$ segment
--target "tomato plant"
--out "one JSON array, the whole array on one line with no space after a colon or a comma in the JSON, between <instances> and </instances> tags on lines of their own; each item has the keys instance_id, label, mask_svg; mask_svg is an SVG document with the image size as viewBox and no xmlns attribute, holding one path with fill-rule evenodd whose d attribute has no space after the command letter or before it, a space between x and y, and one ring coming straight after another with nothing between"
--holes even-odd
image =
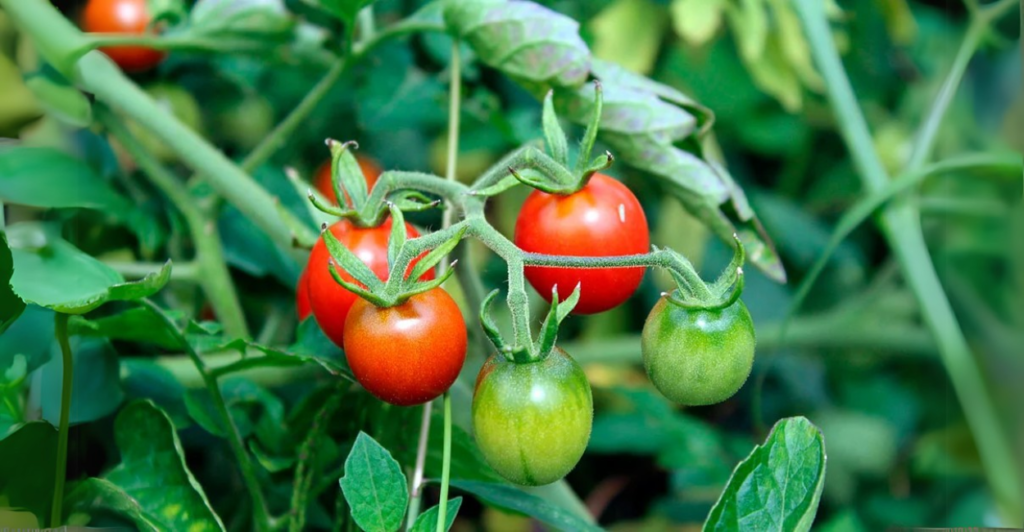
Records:
<instances>
[{"instance_id":1,"label":"tomato plant","mask_svg":"<svg viewBox=\"0 0 1024 532\"><path fill-rule=\"evenodd\" d=\"M510 481L525 485L543 485L559 480L575 467L587 446L593 418L593 402L589 383L581 367L561 349L556 349L542 359L523 363L507 360L503 355L492 355L485 363L476 380L472 407L474 435L482 453L492 467Z\"/></svg>"},{"instance_id":2,"label":"tomato plant","mask_svg":"<svg viewBox=\"0 0 1024 532\"><path fill-rule=\"evenodd\" d=\"M750 315L742 301L737 301L721 309L688 308L675 304L666 297L659 300L648 316L643 329L641 345L645 369L657 389L671 400L687 405L704 405L720 403L735 394L745 382L751 371L756 344L754 327Z\"/></svg>"},{"instance_id":3,"label":"tomato plant","mask_svg":"<svg viewBox=\"0 0 1024 532\"><path fill-rule=\"evenodd\" d=\"M435 399L448 390L457 377L465 359L467 344L466 326L458 307L452 298L440 287L413 296L397 306L380 308L363 299L357 299L349 311L344 326L344 346L347 360L355 378L371 393L384 401L401 406L417 405Z\"/></svg>"},{"instance_id":4,"label":"tomato plant","mask_svg":"<svg viewBox=\"0 0 1024 532\"><path fill-rule=\"evenodd\" d=\"M125 34L143 34L149 31L152 19L147 0L88 0L82 13L81 26L87 32ZM121 46L101 48L116 64L126 71L133 72L148 70L154 67L162 61L165 55L162 51L142 46Z\"/></svg>"},{"instance_id":5,"label":"tomato plant","mask_svg":"<svg viewBox=\"0 0 1024 532\"><path fill-rule=\"evenodd\" d=\"M579 191L566 195L551 194L538 190L531 193L517 216L514 243L525 251L543 254L577 256L609 256L643 254L649 250L650 244L647 222L642 208L635 196L625 185L606 175L597 173ZM556 285L568 290L581 284L581 296L574 312L588 314L605 311L624 303L636 290L644 276L644 267L580 269L576 268L526 267L526 277L538 292L547 299Z\"/></svg>"},{"instance_id":6,"label":"tomato plant","mask_svg":"<svg viewBox=\"0 0 1024 532\"><path fill-rule=\"evenodd\" d=\"M538 2L527 0L381 2L337 0L0 0L0 372L0 524L37 528L118 526L143 530L398 530L543 529L872 530L899 524L1012 526L1024 518L1024 481L1007 425L1015 421L1016 309L1022 251L1014 238L1021 172L1018 91L1013 26L1018 0L969 1L943 9L923 0L770 1L628 0Z\"/></svg>"}]
</instances>

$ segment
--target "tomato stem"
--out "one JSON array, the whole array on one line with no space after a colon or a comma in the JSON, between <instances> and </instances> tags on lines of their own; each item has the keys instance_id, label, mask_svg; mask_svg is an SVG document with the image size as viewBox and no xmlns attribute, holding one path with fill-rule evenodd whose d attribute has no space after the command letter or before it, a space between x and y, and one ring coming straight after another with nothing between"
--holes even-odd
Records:
<instances>
[{"instance_id":1,"label":"tomato stem","mask_svg":"<svg viewBox=\"0 0 1024 532\"><path fill-rule=\"evenodd\" d=\"M444 430L443 453L441 486L437 527L437 532L445 532L445 526L447 519L447 507L450 477L452 434L451 396L450 391L445 391L443 400L444 408Z\"/></svg>"},{"instance_id":2,"label":"tomato stem","mask_svg":"<svg viewBox=\"0 0 1024 532\"><path fill-rule=\"evenodd\" d=\"M58 311L55 315L55 335L60 347L62 355L62 378L60 412L58 432L58 441L52 506L49 527L58 527L62 522L62 506L66 473L70 410L73 388L73 357L69 342L68 331L68 325L69 315Z\"/></svg>"}]
</instances>

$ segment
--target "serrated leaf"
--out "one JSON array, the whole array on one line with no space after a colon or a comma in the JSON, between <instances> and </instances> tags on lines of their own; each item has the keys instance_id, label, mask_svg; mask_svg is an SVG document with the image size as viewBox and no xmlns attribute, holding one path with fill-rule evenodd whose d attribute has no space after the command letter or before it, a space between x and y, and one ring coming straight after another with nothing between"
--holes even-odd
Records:
<instances>
[{"instance_id":1,"label":"serrated leaf","mask_svg":"<svg viewBox=\"0 0 1024 532\"><path fill-rule=\"evenodd\" d=\"M684 109L661 100L655 94L632 87L615 83L602 83L603 98L600 131L603 139L606 134L626 135L633 143L647 142L668 144L685 139L696 130L696 119ZM557 90L555 94L555 106L575 123L585 125L590 121L596 104L594 83L590 83L580 88L572 90Z\"/></svg>"},{"instance_id":2,"label":"serrated leaf","mask_svg":"<svg viewBox=\"0 0 1024 532\"><path fill-rule=\"evenodd\" d=\"M75 486L66 498L68 508L86 512L111 511L132 521L140 530L153 531L174 530L205 531L224 530L224 526L210 505L202 488L187 467L182 447L171 421L165 413L149 401L137 401L124 408L114 422L115 441L121 453L121 463L101 478L91 478Z\"/></svg>"},{"instance_id":3,"label":"serrated leaf","mask_svg":"<svg viewBox=\"0 0 1024 532\"><path fill-rule=\"evenodd\" d=\"M345 462L345 475L338 481L351 510L352 516L359 527L370 532L395 532L401 528L408 500L406 478L397 462L386 449L364 432L360 432Z\"/></svg>"},{"instance_id":4,"label":"serrated leaf","mask_svg":"<svg viewBox=\"0 0 1024 532\"><path fill-rule=\"evenodd\" d=\"M439 515L439 506L433 506L417 517L409 532L432 532L437 530L437 523ZM458 497L449 500L446 506L445 531L450 529L457 515L462 503L462 497Z\"/></svg>"},{"instance_id":5,"label":"serrated leaf","mask_svg":"<svg viewBox=\"0 0 1024 532\"><path fill-rule=\"evenodd\" d=\"M721 26L724 0L673 0L670 7L674 31L689 43L693 45L699 46L709 41Z\"/></svg>"},{"instance_id":6,"label":"serrated leaf","mask_svg":"<svg viewBox=\"0 0 1024 532\"><path fill-rule=\"evenodd\" d=\"M221 384L221 394L235 424L243 438L247 436L254 430L261 416L266 416L277 424L283 424L284 414L284 406L277 397L264 388L247 379L240 377L231 377L223 380ZM220 437L226 437L227 429L222 422L213 400L206 389L188 389L185 394L185 405L190 416L207 432ZM251 416L250 407L257 407L262 411Z\"/></svg>"},{"instance_id":7,"label":"serrated leaf","mask_svg":"<svg viewBox=\"0 0 1024 532\"><path fill-rule=\"evenodd\" d=\"M737 466L720 498L713 508L704 526L704 531L783 530L801 532L810 530L815 516L824 482L826 462L824 442L820 431L804 417L782 419L773 428L764 444L756 446L749 456Z\"/></svg>"},{"instance_id":8,"label":"serrated leaf","mask_svg":"<svg viewBox=\"0 0 1024 532\"><path fill-rule=\"evenodd\" d=\"M74 335L92 337L98 337L151 344L167 349L180 349L184 347L178 340L176 336L167 331L162 319L147 307L135 307L116 314L90 320L80 316L73 316L69 322L69 334Z\"/></svg>"},{"instance_id":9,"label":"serrated leaf","mask_svg":"<svg viewBox=\"0 0 1024 532\"><path fill-rule=\"evenodd\" d=\"M161 289L170 279L170 260L159 270L138 281L126 282L121 275L103 263L86 254L60 238L41 237L38 226L31 224L19 224L9 229L9 235L19 232L27 242L38 242L43 238L44 246L33 249L13 249L14 274L10 282L14 290L24 301L65 313L82 314L98 307L107 301L140 299L151 295Z\"/></svg>"},{"instance_id":10,"label":"serrated leaf","mask_svg":"<svg viewBox=\"0 0 1024 532\"><path fill-rule=\"evenodd\" d=\"M14 292L10 282L13 272L14 264L11 251L8 245L6 233L0 232L0 334L4 333L13 322L22 314L26 307L24 301Z\"/></svg>"},{"instance_id":11,"label":"serrated leaf","mask_svg":"<svg viewBox=\"0 0 1024 532\"><path fill-rule=\"evenodd\" d=\"M590 69L590 52L579 34L579 25L575 20L532 2L451 2L446 6L444 18L448 28L468 42L482 62L500 70L511 77L538 84L560 87L575 87L584 82Z\"/></svg>"},{"instance_id":12,"label":"serrated leaf","mask_svg":"<svg viewBox=\"0 0 1024 532\"><path fill-rule=\"evenodd\" d=\"M472 494L483 502L501 508L527 515L560 530L585 531L601 531L600 527L586 521L565 509L551 504L544 499L528 493L510 485L475 481L452 480L449 485Z\"/></svg>"}]
</instances>

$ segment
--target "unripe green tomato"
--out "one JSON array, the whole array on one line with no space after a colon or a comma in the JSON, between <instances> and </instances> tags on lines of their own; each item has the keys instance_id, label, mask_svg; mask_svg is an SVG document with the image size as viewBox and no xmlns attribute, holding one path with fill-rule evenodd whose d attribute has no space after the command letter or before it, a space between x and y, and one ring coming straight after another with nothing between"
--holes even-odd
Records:
<instances>
[{"instance_id":1,"label":"unripe green tomato","mask_svg":"<svg viewBox=\"0 0 1024 532\"><path fill-rule=\"evenodd\" d=\"M593 405L590 385L582 368L561 349L555 348L549 355L538 361L523 363L512 362L499 355L492 356L484 365L476 381L472 409L474 431L477 443L484 457L494 470L507 479L521 485L544 485L561 479L575 467L587 447L593 420Z\"/></svg>"},{"instance_id":2,"label":"unripe green tomato","mask_svg":"<svg viewBox=\"0 0 1024 532\"><path fill-rule=\"evenodd\" d=\"M222 106L216 115L215 130L220 138L226 142L244 150L251 150L263 139L274 125L274 111L270 103L263 96L249 95L231 101Z\"/></svg>"},{"instance_id":3,"label":"unripe green tomato","mask_svg":"<svg viewBox=\"0 0 1024 532\"><path fill-rule=\"evenodd\" d=\"M695 406L719 403L734 395L742 386L751 372L756 342L752 320L744 304L739 300L724 309L716 310L689 309L675 304L663 296L650 312L642 331L641 347L645 369L656 388L670 400L686 405Z\"/></svg>"},{"instance_id":4,"label":"unripe green tomato","mask_svg":"<svg viewBox=\"0 0 1024 532\"><path fill-rule=\"evenodd\" d=\"M159 83L145 87L145 90L158 106L175 117L186 126L194 131L201 132L202 128L202 115L199 107L194 97L186 90L179 86L166 83ZM147 151L161 161L168 161L175 158L174 152L161 140L137 123L133 121L127 123L131 132L141 143Z\"/></svg>"}]
</instances>

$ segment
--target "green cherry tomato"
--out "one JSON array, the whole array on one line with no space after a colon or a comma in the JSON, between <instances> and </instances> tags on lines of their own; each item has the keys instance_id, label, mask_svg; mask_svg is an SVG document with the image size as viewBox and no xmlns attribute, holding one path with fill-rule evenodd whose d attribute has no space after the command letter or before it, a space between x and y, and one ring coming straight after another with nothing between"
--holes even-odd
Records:
<instances>
[{"instance_id":1,"label":"green cherry tomato","mask_svg":"<svg viewBox=\"0 0 1024 532\"><path fill-rule=\"evenodd\" d=\"M541 360L525 363L512 362L500 355L494 355L486 362L477 378L472 406L473 424L476 441L485 459L497 472L510 481L524 485L544 485L562 478L575 467L587 447L593 420L593 405L590 385L581 367L562 350L557 348Z\"/></svg>"},{"instance_id":2,"label":"green cherry tomato","mask_svg":"<svg viewBox=\"0 0 1024 532\"><path fill-rule=\"evenodd\" d=\"M681 404L695 406L719 403L734 395L742 386L751 372L756 340L752 320L744 304L739 300L724 309L716 310L688 309L675 304L663 297L650 312L642 331L641 348L646 371L657 389L666 397Z\"/></svg>"}]
</instances>

